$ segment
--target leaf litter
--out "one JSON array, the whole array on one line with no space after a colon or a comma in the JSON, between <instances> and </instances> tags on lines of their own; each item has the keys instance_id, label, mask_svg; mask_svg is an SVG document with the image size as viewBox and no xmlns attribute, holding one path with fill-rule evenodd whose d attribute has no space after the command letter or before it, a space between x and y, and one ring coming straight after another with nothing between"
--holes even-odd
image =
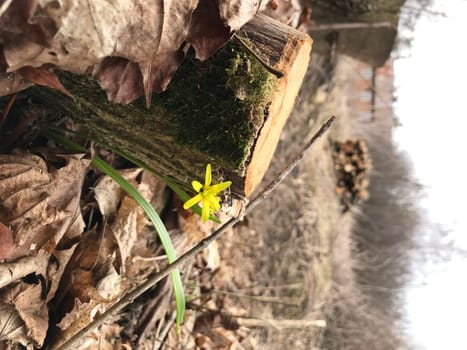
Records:
<instances>
[{"instance_id":1,"label":"leaf litter","mask_svg":"<svg viewBox=\"0 0 467 350\"><path fill-rule=\"evenodd\" d=\"M24 152L0 156L0 236L2 259L0 263L0 307L3 311L0 317L0 343L19 344L31 348L39 348L45 345L58 346L119 300L127 292L144 281L148 275L167 265L167 259L155 232L139 205L108 178L89 169L90 161L79 154L68 154L58 149L35 149L40 155ZM160 331L172 332L174 312L170 284L166 279L153 293L154 299L145 300L139 310L144 317L136 325L129 324L122 328L122 324L111 321L96 332L88 334L79 348L97 348L105 343L110 348L119 342L128 347L130 336L124 341L121 334L141 334L142 345L146 336L153 336L153 329L143 322L157 326ZM168 203L175 205L168 195L165 184L154 176L139 169L125 169L120 173L130 182L161 212ZM179 229L170 231L178 256L185 250L186 240ZM85 197L81 196L83 187L92 191ZM86 225L80 210L84 210Z\"/></svg>"},{"instance_id":2,"label":"leaf litter","mask_svg":"<svg viewBox=\"0 0 467 350\"><path fill-rule=\"evenodd\" d=\"M166 257L155 232L139 206L106 176L90 173L90 162L80 154L68 154L58 149L38 149L40 155L24 152L0 156L0 241L1 245L0 284L0 344L20 344L28 348L40 348L45 345L56 348L119 300L130 290L144 281L152 273L167 265ZM97 331L88 333L82 340L79 349L148 349L157 343L159 348L166 349L182 344L207 344L222 335L222 344L231 344L224 339L238 338L237 330L219 330L224 318L203 316L196 308L188 310L181 332L177 333L174 321L175 313L169 279L165 279L147 296L133 305L124 318L131 321L110 320ZM191 287L188 293L195 298L204 298L211 307L215 307L214 300L201 294L212 289L212 273L221 267L217 243L198 255L196 265L182 269ZM167 197L164 183L152 175L139 169L126 169L119 172L162 212L168 202L169 212L182 206L178 199ZM171 234L178 255L214 230L212 223L201 223L197 216L182 214L171 225L175 227ZM82 188L90 185L93 196L82 197ZM216 328L213 334L206 334L206 323ZM85 213L86 225L83 218L82 209Z\"/></svg>"},{"instance_id":3,"label":"leaf litter","mask_svg":"<svg viewBox=\"0 0 467 350\"><path fill-rule=\"evenodd\" d=\"M5 2L0 16L0 93L0 97L27 88L27 83L12 84L12 77L4 73L17 73L16 82L24 78L34 83L51 87L69 95L50 68L52 67L78 74L92 73L106 92L109 100L116 103L127 104L144 95L148 106L152 92L161 92L165 90L173 75L182 62L189 47L193 46L197 58L204 59L210 56L231 38L234 32L251 19L267 2L252 0L135 0L100 1L72 0L51 1L47 0L20 1Z\"/></svg>"}]
</instances>

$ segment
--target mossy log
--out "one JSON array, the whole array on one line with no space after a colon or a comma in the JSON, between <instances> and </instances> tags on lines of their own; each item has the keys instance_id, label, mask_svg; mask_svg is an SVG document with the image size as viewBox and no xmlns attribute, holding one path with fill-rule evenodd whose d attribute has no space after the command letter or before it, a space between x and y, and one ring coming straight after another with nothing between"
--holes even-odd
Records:
<instances>
[{"instance_id":1,"label":"mossy log","mask_svg":"<svg viewBox=\"0 0 467 350\"><path fill-rule=\"evenodd\" d=\"M206 163L212 163L214 179L218 180L222 178L232 180L232 195L239 197L248 197L260 182L269 164L283 127L292 109L308 64L312 42L309 36L262 15L258 15L254 20L244 26L234 39L211 58L202 62L196 60L190 53L175 75L166 92L153 95L151 109L146 109L143 98L127 106L113 104L107 101L105 94L91 77L61 72L59 76L65 86L75 97L74 101L50 89L35 87L34 96L40 98L42 103L56 107L87 127L93 138L122 151L143 162L160 173L171 177L183 185L189 185L193 179L203 179ZM273 69L265 69L264 62Z\"/></svg>"}]
</instances>

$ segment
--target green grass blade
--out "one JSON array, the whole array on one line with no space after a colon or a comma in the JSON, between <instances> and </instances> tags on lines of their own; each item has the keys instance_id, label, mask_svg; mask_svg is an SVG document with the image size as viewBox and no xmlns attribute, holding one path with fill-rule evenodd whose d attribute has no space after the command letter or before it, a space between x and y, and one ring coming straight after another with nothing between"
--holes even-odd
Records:
<instances>
[{"instance_id":1,"label":"green grass blade","mask_svg":"<svg viewBox=\"0 0 467 350\"><path fill-rule=\"evenodd\" d=\"M102 159L96 156L92 157L92 164L98 169L109 176L138 203L145 212L153 224L158 234L168 258L168 262L171 263L176 259L176 253L169 235L164 225L159 216L150 203L125 179L112 167ZM184 296L182 282L179 269L176 269L170 273L173 285L176 302L177 315L176 320L178 326L182 323L185 309L185 298Z\"/></svg>"},{"instance_id":2,"label":"green grass blade","mask_svg":"<svg viewBox=\"0 0 467 350\"><path fill-rule=\"evenodd\" d=\"M99 157L95 156L92 159L92 164L99 170L110 177L119 184L119 186L135 200L145 212L153 224L168 258L168 262L171 263L176 259L176 253L169 235L164 224L155 210L138 191L111 166ZM176 318L177 328L183 321L185 306L185 299L182 282L179 269L176 269L170 273L173 286L176 304ZM87 152L86 149L57 133L48 131L46 134L65 146L78 151Z\"/></svg>"}]
</instances>

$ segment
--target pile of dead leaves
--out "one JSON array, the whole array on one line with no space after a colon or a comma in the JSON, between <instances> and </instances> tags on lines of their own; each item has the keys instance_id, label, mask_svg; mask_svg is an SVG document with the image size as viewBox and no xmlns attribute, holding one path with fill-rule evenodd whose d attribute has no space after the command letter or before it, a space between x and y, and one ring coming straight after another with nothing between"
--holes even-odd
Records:
<instances>
[{"instance_id":1,"label":"pile of dead leaves","mask_svg":"<svg viewBox=\"0 0 467 350\"><path fill-rule=\"evenodd\" d=\"M99 1L69 0L52 1L44 0L1 0L0 5L0 74L0 96L12 93L33 83L62 89L51 68L53 67L79 74L91 72L106 92L110 101L126 104L145 94L148 103L152 91L163 91L182 61L189 47L193 47L198 59L206 59L231 38L232 34L269 3L253 0L162 0L158 1L138 0Z\"/></svg>"}]
</instances>

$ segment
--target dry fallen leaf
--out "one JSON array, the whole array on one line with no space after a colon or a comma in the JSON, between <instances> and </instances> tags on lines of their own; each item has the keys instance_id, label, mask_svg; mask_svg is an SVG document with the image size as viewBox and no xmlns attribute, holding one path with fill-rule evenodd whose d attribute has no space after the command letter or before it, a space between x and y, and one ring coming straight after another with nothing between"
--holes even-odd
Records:
<instances>
[{"instance_id":1,"label":"dry fallen leaf","mask_svg":"<svg viewBox=\"0 0 467 350\"><path fill-rule=\"evenodd\" d=\"M29 341L26 335L27 331L24 324L13 305L0 303L0 341L13 340L25 346L29 345Z\"/></svg>"},{"instance_id":2,"label":"dry fallen leaf","mask_svg":"<svg viewBox=\"0 0 467 350\"><path fill-rule=\"evenodd\" d=\"M57 76L52 69L42 66L38 68L28 67L24 67L20 68L17 72L23 77L28 80L38 85L45 86L57 90L73 99L74 99L73 95L62 85Z\"/></svg>"},{"instance_id":3,"label":"dry fallen leaf","mask_svg":"<svg viewBox=\"0 0 467 350\"><path fill-rule=\"evenodd\" d=\"M95 198L99 208L100 213L106 217L110 217L114 216L117 212L120 202L124 196L124 192L120 185L113 180L110 176L103 176L97 183L94 189ZM135 168L119 171L119 173L128 181L134 183L136 178L142 171L140 168Z\"/></svg>"},{"instance_id":4,"label":"dry fallen leaf","mask_svg":"<svg viewBox=\"0 0 467 350\"><path fill-rule=\"evenodd\" d=\"M35 155L26 153L17 155L0 155L0 220L9 226L15 238L15 248L9 260L33 254L47 242L52 240L57 244L73 222L81 215L79 211L79 201L84 174L89 164L89 160L81 160L68 157L66 166L53 170L49 173L46 165L43 159Z\"/></svg>"},{"instance_id":5,"label":"dry fallen leaf","mask_svg":"<svg viewBox=\"0 0 467 350\"><path fill-rule=\"evenodd\" d=\"M72 290L70 292L74 303L72 309L68 311L57 325L61 330L54 339L54 348L64 342L77 332L86 326L98 315L102 313L118 300L130 286L128 282L122 276L118 274L113 265L113 259L109 258L103 265L95 267L95 270L91 271L82 269L74 271L74 278ZM89 333L82 339L81 343L77 349L82 349L85 343L87 348L97 348L101 340L101 333L99 329Z\"/></svg>"},{"instance_id":6,"label":"dry fallen leaf","mask_svg":"<svg viewBox=\"0 0 467 350\"><path fill-rule=\"evenodd\" d=\"M37 272L41 272L45 273L49 258L48 253L43 250L40 250L37 255L23 257L18 259L13 262L0 264L0 289L30 274Z\"/></svg>"}]
</instances>

